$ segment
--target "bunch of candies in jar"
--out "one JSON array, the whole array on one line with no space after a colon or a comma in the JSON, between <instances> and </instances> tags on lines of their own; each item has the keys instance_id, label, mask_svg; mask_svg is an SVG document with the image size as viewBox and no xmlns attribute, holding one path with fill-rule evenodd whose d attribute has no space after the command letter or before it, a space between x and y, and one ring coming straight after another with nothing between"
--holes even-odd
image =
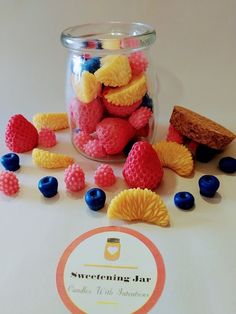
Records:
<instances>
[{"instance_id":1,"label":"bunch of candies in jar","mask_svg":"<svg viewBox=\"0 0 236 314\"><path fill-rule=\"evenodd\" d=\"M148 91L147 74L149 65L145 52L141 50L137 50L125 54L107 54L100 57L88 54L78 55L73 55L71 63L71 72L70 76L71 94L68 107L70 126L72 130L72 141L77 150L91 158L104 159L113 159L116 155L117 157L127 155L127 147L132 146L130 144L140 140L144 140L151 141L153 130L154 121L153 116L153 105L152 98Z\"/></svg>"}]
</instances>

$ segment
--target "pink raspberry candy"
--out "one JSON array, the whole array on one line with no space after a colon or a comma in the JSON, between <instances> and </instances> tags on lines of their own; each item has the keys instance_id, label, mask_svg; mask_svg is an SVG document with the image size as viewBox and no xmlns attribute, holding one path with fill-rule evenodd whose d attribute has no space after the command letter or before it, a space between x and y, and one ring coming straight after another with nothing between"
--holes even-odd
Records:
<instances>
[{"instance_id":1,"label":"pink raspberry candy","mask_svg":"<svg viewBox=\"0 0 236 314\"><path fill-rule=\"evenodd\" d=\"M43 147L52 147L56 145L56 136L53 130L52 130L48 128L42 128L38 133L38 144Z\"/></svg>"},{"instance_id":2,"label":"pink raspberry candy","mask_svg":"<svg viewBox=\"0 0 236 314\"><path fill-rule=\"evenodd\" d=\"M130 65L132 70L132 74L134 75L138 75L146 71L147 65L148 67L148 62L146 57L144 53L141 51L137 51L139 52L134 52L130 54L129 59Z\"/></svg>"},{"instance_id":3,"label":"pink raspberry candy","mask_svg":"<svg viewBox=\"0 0 236 314\"><path fill-rule=\"evenodd\" d=\"M103 147L101 142L97 139L93 139L95 140L90 140L82 147L84 148L84 152L89 156L95 158L102 158L106 156L106 153Z\"/></svg>"},{"instance_id":4,"label":"pink raspberry candy","mask_svg":"<svg viewBox=\"0 0 236 314\"><path fill-rule=\"evenodd\" d=\"M70 116L73 117L73 122L78 128L87 133L91 133L94 132L98 123L102 118L104 110L104 107L100 100L101 99L95 98L92 102L88 103L84 103L80 101L76 98L74 98L71 102L69 108L70 112Z\"/></svg>"},{"instance_id":5,"label":"pink raspberry candy","mask_svg":"<svg viewBox=\"0 0 236 314\"><path fill-rule=\"evenodd\" d=\"M2 171L0 174L0 191L4 193L6 195L10 196L18 192L19 188L19 182L15 174L16 173L14 173L10 171Z\"/></svg>"},{"instance_id":6,"label":"pink raspberry candy","mask_svg":"<svg viewBox=\"0 0 236 314\"><path fill-rule=\"evenodd\" d=\"M94 139L93 138L91 135L83 131L79 131L79 132L75 134L73 139L74 143L74 145L78 148L82 150L84 150L83 146L90 140Z\"/></svg>"},{"instance_id":7,"label":"pink raspberry candy","mask_svg":"<svg viewBox=\"0 0 236 314\"><path fill-rule=\"evenodd\" d=\"M96 184L101 187L108 187L114 184L116 180L113 170L111 166L107 164L101 164L103 165L99 166L95 172L94 179Z\"/></svg>"},{"instance_id":8,"label":"pink raspberry candy","mask_svg":"<svg viewBox=\"0 0 236 314\"><path fill-rule=\"evenodd\" d=\"M168 130L168 132L166 140L169 141L176 142L180 144L183 144L184 140L184 138L180 133L180 132L176 130L172 124L170 124Z\"/></svg>"},{"instance_id":9,"label":"pink raspberry candy","mask_svg":"<svg viewBox=\"0 0 236 314\"><path fill-rule=\"evenodd\" d=\"M148 108L146 107L141 107L132 113L129 119L130 124L137 130L142 128L147 125L147 124L149 120L152 115L152 111Z\"/></svg>"},{"instance_id":10,"label":"pink raspberry candy","mask_svg":"<svg viewBox=\"0 0 236 314\"><path fill-rule=\"evenodd\" d=\"M69 165L68 168L65 169L64 177L64 181L68 190L72 192L77 192L85 188L85 176L83 171L81 167L77 164L71 164L73 165Z\"/></svg>"}]
</instances>

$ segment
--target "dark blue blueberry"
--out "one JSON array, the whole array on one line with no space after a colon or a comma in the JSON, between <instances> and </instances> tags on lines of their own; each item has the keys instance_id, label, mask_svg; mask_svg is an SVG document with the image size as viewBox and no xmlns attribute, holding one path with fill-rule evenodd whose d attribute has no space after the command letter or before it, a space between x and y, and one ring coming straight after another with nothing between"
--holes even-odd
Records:
<instances>
[{"instance_id":1,"label":"dark blue blueberry","mask_svg":"<svg viewBox=\"0 0 236 314\"><path fill-rule=\"evenodd\" d=\"M200 194L206 197L213 197L218 189L220 185L218 178L213 175L205 175L200 178L198 183L199 185L200 190Z\"/></svg>"},{"instance_id":2,"label":"dark blue blueberry","mask_svg":"<svg viewBox=\"0 0 236 314\"><path fill-rule=\"evenodd\" d=\"M236 159L232 157L224 157L220 159L219 163L219 167L223 172L228 173L234 173L236 170Z\"/></svg>"},{"instance_id":3,"label":"dark blue blueberry","mask_svg":"<svg viewBox=\"0 0 236 314\"><path fill-rule=\"evenodd\" d=\"M127 157L129 153L132 148L132 147L136 141L134 140L130 140L126 145L123 150L124 155Z\"/></svg>"},{"instance_id":4,"label":"dark blue blueberry","mask_svg":"<svg viewBox=\"0 0 236 314\"><path fill-rule=\"evenodd\" d=\"M19 169L20 167L19 161L20 163L19 156L17 154L13 153L9 153L4 155L1 158L1 162L5 169L11 171L15 171Z\"/></svg>"},{"instance_id":5,"label":"dark blue blueberry","mask_svg":"<svg viewBox=\"0 0 236 314\"><path fill-rule=\"evenodd\" d=\"M41 178L38 183L38 187L40 191L44 196L45 197L50 198L56 195L57 194L58 186L58 182L56 178L52 176L46 176L42 178Z\"/></svg>"},{"instance_id":6,"label":"dark blue blueberry","mask_svg":"<svg viewBox=\"0 0 236 314\"><path fill-rule=\"evenodd\" d=\"M146 93L143 98L142 101L141 105L142 107L146 107L150 109L152 112L153 110L153 100L149 97L150 96Z\"/></svg>"},{"instance_id":7,"label":"dark blue blueberry","mask_svg":"<svg viewBox=\"0 0 236 314\"><path fill-rule=\"evenodd\" d=\"M95 57L90 59L89 59L85 61L82 65L82 71L87 71L93 74L96 70L100 68L100 59L99 57Z\"/></svg>"},{"instance_id":8,"label":"dark blue blueberry","mask_svg":"<svg viewBox=\"0 0 236 314\"><path fill-rule=\"evenodd\" d=\"M197 146L196 153L196 160L203 163L206 163L212 160L218 152L218 150L214 149L202 144L201 144Z\"/></svg>"},{"instance_id":9,"label":"dark blue blueberry","mask_svg":"<svg viewBox=\"0 0 236 314\"><path fill-rule=\"evenodd\" d=\"M85 201L89 208L94 211L97 211L103 208L105 204L106 199L106 195L104 191L102 189L98 188L93 188L89 190L88 190L85 195Z\"/></svg>"},{"instance_id":10,"label":"dark blue blueberry","mask_svg":"<svg viewBox=\"0 0 236 314\"><path fill-rule=\"evenodd\" d=\"M192 208L194 205L195 200L194 199L193 195L191 193L184 191L183 191L175 194L174 198L174 202L177 207L184 210L188 210Z\"/></svg>"}]
</instances>

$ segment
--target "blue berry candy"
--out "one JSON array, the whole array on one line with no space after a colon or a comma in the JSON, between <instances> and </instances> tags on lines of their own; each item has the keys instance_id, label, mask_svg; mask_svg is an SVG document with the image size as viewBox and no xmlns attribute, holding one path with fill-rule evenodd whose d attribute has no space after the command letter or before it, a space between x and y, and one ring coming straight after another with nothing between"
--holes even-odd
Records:
<instances>
[{"instance_id":1,"label":"blue berry candy","mask_svg":"<svg viewBox=\"0 0 236 314\"><path fill-rule=\"evenodd\" d=\"M200 178L198 184L199 182L200 194L206 197L213 197L218 189L220 185L218 178L213 175L205 175Z\"/></svg>"},{"instance_id":2,"label":"blue berry candy","mask_svg":"<svg viewBox=\"0 0 236 314\"><path fill-rule=\"evenodd\" d=\"M214 149L202 144L199 144L196 150L196 160L203 163L206 163L212 160L218 152L218 150Z\"/></svg>"},{"instance_id":3,"label":"blue berry candy","mask_svg":"<svg viewBox=\"0 0 236 314\"><path fill-rule=\"evenodd\" d=\"M177 207L184 210L190 210L194 205L195 200L194 199L193 195L191 193L184 191L183 191L175 194L174 198L174 202Z\"/></svg>"},{"instance_id":4,"label":"blue berry candy","mask_svg":"<svg viewBox=\"0 0 236 314\"><path fill-rule=\"evenodd\" d=\"M1 157L1 162L5 169L11 171L15 171L19 169L20 167L19 161L19 156L17 154L13 153L9 153L4 155Z\"/></svg>"},{"instance_id":5,"label":"blue berry candy","mask_svg":"<svg viewBox=\"0 0 236 314\"><path fill-rule=\"evenodd\" d=\"M82 71L87 71L93 74L96 70L100 68L100 59L99 57L95 57L90 59L89 59L85 61L82 65Z\"/></svg>"},{"instance_id":6,"label":"blue berry candy","mask_svg":"<svg viewBox=\"0 0 236 314\"><path fill-rule=\"evenodd\" d=\"M142 101L141 105L142 107L146 107L150 109L152 112L153 110L153 100L149 97L150 96L146 93L143 98Z\"/></svg>"},{"instance_id":7,"label":"blue berry candy","mask_svg":"<svg viewBox=\"0 0 236 314\"><path fill-rule=\"evenodd\" d=\"M85 195L85 199L86 203L91 210L96 211L97 211L103 208L105 204L106 199L106 195L104 191L102 189L98 188L93 188L89 190L88 190Z\"/></svg>"},{"instance_id":8,"label":"blue berry candy","mask_svg":"<svg viewBox=\"0 0 236 314\"><path fill-rule=\"evenodd\" d=\"M232 157L224 157L220 159L219 163L219 167L223 172L228 173L234 173L236 170L236 159Z\"/></svg>"},{"instance_id":9,"label":"blue berry candy","mask_svg":"<svg viewBox=\"0 0 236 314\"><path fill-rule=\"evenodd\" d=\"M57 194L58 186L58 182L56 178L52 176L46 176L42 178L41 178L38 183L38 187L40 191L46 198L50 198L56 195Z\"/></svg>"}]
</instances>

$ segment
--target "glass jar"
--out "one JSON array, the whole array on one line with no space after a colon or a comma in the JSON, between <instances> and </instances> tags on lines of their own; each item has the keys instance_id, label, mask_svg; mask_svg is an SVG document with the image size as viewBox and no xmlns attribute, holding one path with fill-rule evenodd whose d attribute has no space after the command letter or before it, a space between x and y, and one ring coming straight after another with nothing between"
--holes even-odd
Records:
<instances>
[{"instance_id":1,"label":"glass jar","mask_svg":"<svg viewBox=\"0 0 236 314\"><path fill-rule=\"evenodd\" d=\"M152 143L154 138L155 122L157 103L157 88L155 72L152 63L150 49L156 38L155 30L151 26L139 23L108 22L99 24L86 24L68 28L61 33L61 41L68 50L68 56L66 82L66 101L71 133L71 139L74 146L80 153L89 158L100 161L124 161L133 143L139 140L143 140Z\"/></svg>"}]
</instances>

